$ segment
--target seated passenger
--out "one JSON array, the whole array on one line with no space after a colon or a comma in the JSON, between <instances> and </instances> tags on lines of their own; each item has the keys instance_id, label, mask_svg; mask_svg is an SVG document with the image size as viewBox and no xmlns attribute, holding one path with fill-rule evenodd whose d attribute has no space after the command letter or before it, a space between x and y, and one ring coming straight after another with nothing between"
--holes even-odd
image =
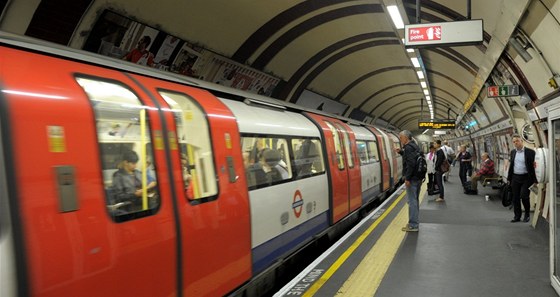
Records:
<instances>
[{"instance_id":1,"label":"seated passenger","mask_svg":"<svg viewBox=\"0 0 560 297\"><path fill-rule=\"evenodd\" d=\"M289 174L282 159L281 154L278 150L269 149L265 149L262 155L263 161L263 169L267 174L270 178L271 183L289 178Z\"/></svg>"},{"instance_id":2,"label":"seated passenger","mask_svg":"<svg viewBox=\"0 0 560 297\"><path fill-rule=\"evenodd\" d=\"M136 207L132 207L136 209L142 205L142 173L136 169L137 163L139 159L138 155L133 151L128 151L123 156L123 160L119 166L118 170L114 173L112 182L113 192L116 198L116 202L129 202ZM147 179L147 188L150 197L154 197L155 193L156 182L152 177L148 176Z\"/></svg>"},{"instance_id":3,"label":"seated passenger","mask_svg":"<svg viewBox=\"0 0 560 297\"><path fill-rule=\"evenodd\" d=\"M471 189L466 193L474 195L478 194L477 189L477 185L478 181L487 178L494 177L495 174L494 163L489 157L488 153L485 152L481 154L482 160L479 171L478 169L471 177Z\"/></svg>"}]
</instances>

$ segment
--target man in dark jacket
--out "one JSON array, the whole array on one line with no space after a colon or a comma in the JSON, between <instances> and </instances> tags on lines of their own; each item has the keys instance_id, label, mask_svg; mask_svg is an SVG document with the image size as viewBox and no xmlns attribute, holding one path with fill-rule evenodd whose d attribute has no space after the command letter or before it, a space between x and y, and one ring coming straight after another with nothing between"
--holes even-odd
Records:
<instances>
[{"instance_id":1,"label":"man in dark jacket","mask_svg":"<svg viewBox=\"0 0 560 297\"><path fill-rule=\"evenodd\" d=\"M416 163L418 154L421 154L420 150L417 144L413 141L411 132L407 130L404 130L399 133L399 138L402 145L403 145L403 149L397 148L395 151L403 156L403 176L405 180L406 193L409 207L409 221L407 225L402 228L403 231L408 232L417 232L419 229L419 194L421 183L422 182L415 174Z\"/></svg>"},{"instance_id":2,"label":"man in dark jacket","mask_svg":"<svg viewBox=\"0 0 560 297\"><path fill-rule=\"evenodd\" d=\"M538 183L535 172L535 151L529 148L524 147L523 141L519 135L515 134L513 136L513 143L515 147L510 153L510 162L507 179L509 185L510 183L513 195L514 217L510 222L520 222L521 218L521 202L523 202L523 206L525 210L524 222L529 222L530 216L530 208L529 187Z\"/></svg>"}]
</instances>

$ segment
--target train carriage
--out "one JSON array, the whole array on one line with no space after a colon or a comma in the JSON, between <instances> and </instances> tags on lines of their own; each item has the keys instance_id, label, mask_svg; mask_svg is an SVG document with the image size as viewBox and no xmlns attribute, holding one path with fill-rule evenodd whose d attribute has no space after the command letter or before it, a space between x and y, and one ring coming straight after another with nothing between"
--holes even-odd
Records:
<instances>
[{"instance_id":1,"label":"train carriage","mask_svg":"<svg viewBox=\"0 0 560 297\"><path fill-rule=\"evenodd\" d=\"M14 296L39 296L82 295L85 291L107 296L149 295L154 296L214 296L232 293L243 294L243 290L254 285L253 295L258 295L260 282L253 282L282 265L300 249L326 235L330 237L358 219L363 206L390 190L389 175L381 177L395 161L390 144L375 128L350 125L342 118L302 109L283 102L151 70L136 65L122 65L109 59L21 39L4 36L0 41L0 119L2 204L0 256L13 261L4 263L0 276L6 290ZM134 283L129 282L127 275L134 275Z\"/></svg>"}]
</instances>

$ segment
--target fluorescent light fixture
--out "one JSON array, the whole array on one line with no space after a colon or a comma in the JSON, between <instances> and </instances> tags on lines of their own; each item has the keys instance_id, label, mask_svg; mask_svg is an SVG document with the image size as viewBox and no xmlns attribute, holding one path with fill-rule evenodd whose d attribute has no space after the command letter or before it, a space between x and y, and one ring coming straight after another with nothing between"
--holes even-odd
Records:
<instances>
[{"instance_id":1,"label":"fluorescent light fixture","mask_svg":"<svg viewBox=\"0 0 560 297\"><path fill-rule=\"evenodd\" d=\"M429 101L431 100L431 97L430 96L426 96L426 100Z\"/></svg>"},{"instance_id":2,"label":"fluorescent light fixture","mask_svg":"<svg viewBox=\"0 0 560 297\"><path fill-rule=\"evenodd\" d=\"M395 5L391 5L386 7L391 17L394 24L397 29L403 29L404 27L404 23L399 11L398 7Z\"/></svg>"},{"instance_id":3,"label":"fluorescent light fixture","mask_svg":"<svg viewBox=\"0 0 560 297\"><path fill-rule=\"evenodd\" d=\"M418 59L419 58L413 57L411 58L410 58L412 63L414 67L419 68L420 68L420 65Z\"/></svg>"},{"instance_id":4,"label":"fluorescent light fixture","mask_svg":"<svg viewBox=\"0 0 560 297\"><path fill-rule=\"evenodd\" d=\"M423 91L425 95L429 95L429 93L428 89L423 89Z\"/></svg>"},{"instance_id":5,"label":"fluorescent light fixture","mask_svg":"<svg viewBox=\"0 0 560 297\"><path fill-rule=\"evenodd\" d=\"M417 75L419 78L420 79L424 79L424 75L422 71L420 70L421 71L417 71Z\"/></svg>"},{"instance_id":6,"label":"fluorescent light fixture","mask_svg":"<svg viewBox=\"0 0 560 297\"><path fill-rule=\"evenodd\" d=\"M409 53L413 53L414 51L414 49L410 48L409 48L405 50Z\"/></svg>"},{"instance_id":7,"label":"fluorescent light fixture","mask_svg":"<svg viewBox=\"0 0 560 297\"><path fill-rule=\"evenodd\" d=\"M422 88L424 89L427 88L427 85L425 81L421 81L420 83Z\"/></svg>"}]
</instances>

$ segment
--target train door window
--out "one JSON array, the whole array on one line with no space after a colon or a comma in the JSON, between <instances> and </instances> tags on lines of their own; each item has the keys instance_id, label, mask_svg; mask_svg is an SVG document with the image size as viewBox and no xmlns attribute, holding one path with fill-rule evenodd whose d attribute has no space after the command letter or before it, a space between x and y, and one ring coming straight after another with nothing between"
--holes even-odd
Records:
<instances>
[{"instance_id":1,"label":"train door window","mask_svg":"<svg viewBox=\"0 0 560 297\"><path fill-rule=\"evenodd\" d=\"M334 144L337 163L339 169L342 170L345 168L343 153L341 141L338 131L331 123L327 122L325 122L329 129L331 130L333 137Z\"/></svg>"},{"instance_id":2,"label":"train door window","mask_svg":"<svg viewBox=\"0 0 560 297\"><path fill-rule=\"evenodd\" d=\"M181 158L181 164L183 173L184 193L188 199L195 200L212 197L218 194L218 189L214 158L212 149L210 129L204 110L190 97L185 94L160 90L159 93L169 105L175 116L177 133Z\"/></svg>"},{"instance_id":3,"label":"train door window","mask_svg":"<svg viewBox=\"0 0 560 297\"><path fill-rule=\"evenodd\" d=\"M291 159L287 139L283 138L262 136L254 136L244 135L241 139L245 170L247 175L248 187L251 189L260 188L279 183L292 178L292 169L290 159Z\"/></svg>"},{"instance_id":4,"label":"train door window","mask_svg":"<svg viewBox=\"0 0 560 297\"><path fill-rule=\"evenodd\" d=\"M350 144L349 132L340 125L337 125L338 128L342 135L342 140L346 154L346 158L348 165L349 169L354 167L354 160L352 156L351 143Z\"/></svg>"},{"instance_id":5,"label":"train door window","mask_svg":"<svg viewBox=\"0 0 560 297\"><path fill-rule=\"evenodd\" d=\"M159 209L160 201L157 186L157 177L155 171L148 170L148 161L153 160L152 150L146 150L146 146L151 148L149 122L149 118L146 112L147 107L143 105L135 94L120 83L112 82L92 78L76 77L77 82L84 90L92 104L96 120L97 138L99 143L101 156L102 174L105 189L107 210L116 222L120 222L153 214Z\"/></svg>"},{"instance_id":6,"label":"train door window","mask_svg":"<svg viewBox=\"0 0 560 297\"><path fill-rule=\"evenodd\" d=\"M294 153L294 164L296 177L301 178L321 173L325 171L321 146L321 143L319 139L300 138L291 139L292 149Z\"/></svg>"},{"instance_id":7,"label":"train door window","mask_svg":"<svg viewBox=\"0 0 560 297\"><path fill-rule=\"evenodd\" d=\"M372 162L377 162L379 161L379 157L378 150L376 142L372 141L368 141L367 144L368 155L370 156L370 160L374 161Z\"/></svg>"}]
</instances>

